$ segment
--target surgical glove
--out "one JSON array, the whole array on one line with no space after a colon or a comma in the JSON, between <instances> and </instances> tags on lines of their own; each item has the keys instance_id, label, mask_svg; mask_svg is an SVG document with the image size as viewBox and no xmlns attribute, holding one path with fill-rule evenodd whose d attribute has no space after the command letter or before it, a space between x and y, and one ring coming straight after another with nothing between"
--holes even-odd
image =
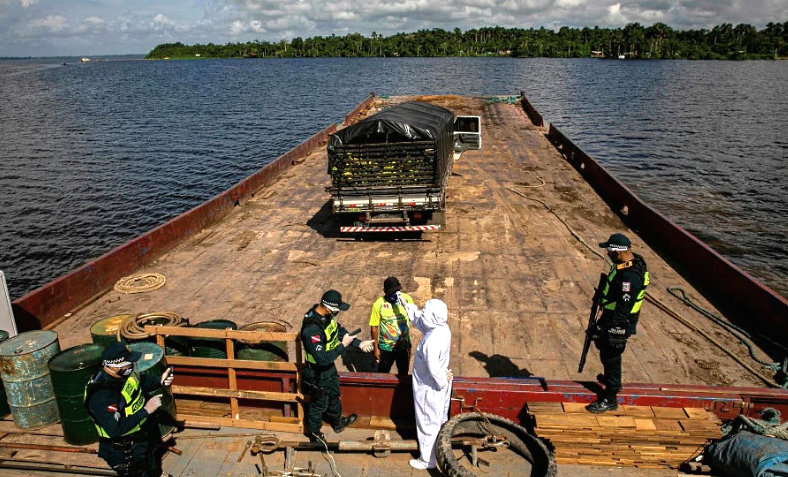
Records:
<instances>
[{"instance_id":1,"label":"surgical glove","mask_svg":"<svg viewBox=\"0 0 788 477\"><path fill-rule=\"evenodd\" d=\"M154 396L147 401L144 408L149 414L151 414L161 407L162 403L162 395L161 394Z\"/></svg>"},{"instance_id":2,"label":"surgical glove","mask_svg":"<svg viewBox=\"0 0 788 477\"><path fill-rule=\"evenodd\" d=\"M451 369L448 369L446 375L448 381L452 381L454 376L453 377L453 373Z\"/></svg>"},{"instance_id":3,"label":"surgical glove","mask_svg":"<svg viewBox=\"0 0 788 477\"><path fill-rule=\"evenodd\" d=\"M356 335L354 335L346 334L342 339L342 344L346 347L350 345L356 337Z\"/></svg>"},{"instance_id":4,"label":"surgical glove","mask_svg":"<svg viewBox=\"0 0 788 477\"><path fill-rule=\"evenodd\" d=\"M162 386L171 386L173 381L173 371L171 367L164 372L160 381Z\"/></svg>"},{"instance_id":5,"label":"surgical glove","mask_svg":"<svg viewBox=\"0 0 788 477\"><path fill-rule=\"evenodd\" d=\"M361 350L366 353L372 352L374 349L374 344L373 340L366 340L361 342L360 347Z\"/></svg>"}]
</instances>

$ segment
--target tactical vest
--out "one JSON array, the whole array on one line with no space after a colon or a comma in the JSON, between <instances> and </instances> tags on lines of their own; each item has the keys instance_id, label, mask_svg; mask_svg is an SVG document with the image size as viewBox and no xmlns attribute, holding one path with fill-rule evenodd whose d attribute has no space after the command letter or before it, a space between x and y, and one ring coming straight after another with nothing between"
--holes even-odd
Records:
<instances>
[{"instance_id":1,"label":"tactical vest","mask_svg":"<svg viewBox=\"0 0 788 477\"><path fill-rule=\"evenodd\" d=\"M336 321L332 318L328 324L324 328L321 321L311 316L311 311L305 317L302 323L301 335L304 340L303 329L308 325L314 323L321 327L323 330L326 338L325 351L330 351L336 348L339 344L338 335L338 326ZM305 345L304 351L307 363L317 364L314 356L310 354Z\"/></svg>"},{"instance_id":2,"label":"tactical vest","mask_svg":"<svg viewBox=\"0 0 788 477\"><path fill-rule=\"evenodd\" d=\"M636 322L639 314L649 281L649 274L644 260L639 255L635 255L635 259L622 264L613 265L608 275L608 279L602 292L602 298L601 303L604 309L614 311L617 305L616 300L607 300L606 298L611 289L611 286L616 279L618 273L626 269L630 268L642 277L643 287L633 301L632 308L628 311L631 316L630 320Z\"/></svg>"},{"instance_id":3,"label":"tactical vest","mask_svg":"<svg viewBox=\"0 0 788 477\"><path fill-rule=\"evenodd\" d=\"M120 391L125 403L123 411L127 418L141 411L144 407L145 403L145 399L140 386L139 378L133 374L127 378ZM117 391L117 387L107 383L96 382L92 379L86 386L84 395L85 399L85 406L88 407L88 400L97 391L101 389L112 389ZM94 424L97 430L99 437L109 439L109 434L101 427L98 424L94 417ZM147 417L141 420L139 424L121 436L127 436L139 431L147 419ZM88 409L88 413L92 416L92 412Z\"/></svg>"}]
</instances>

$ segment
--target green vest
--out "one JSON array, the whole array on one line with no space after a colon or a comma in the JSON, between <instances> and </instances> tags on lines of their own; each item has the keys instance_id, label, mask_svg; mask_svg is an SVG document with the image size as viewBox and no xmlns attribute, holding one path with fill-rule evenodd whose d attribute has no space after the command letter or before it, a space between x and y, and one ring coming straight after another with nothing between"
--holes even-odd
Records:
<instances>
[{"instance_id":1,"label":"green vest","mask_svg":"<svg viewBox=\"0 0 788 477\"><path fill-rule=\"evenodd\" d=\"M334 349L338 346L339 342L338 337L338 326L336 321L332 318L330 322L323 331L326 337L326 344L325 351L330 351ZM305 347L304 350L307 362L311 363L316 364L316 361L313 355L310 354ZM303 324L302 329L303 331Z\"/></svg>"},{"instance_id":2,"label":"green vest","mask_svg":"<svg viewBox=\"0 0 788 477\"><path fill-rule=\"evenodd\" d=\"M141 389L139 379L136 375L131 375L125 382L121 390L121 394L125 402L124 413L126 417L130 417L143 409L145 404L145 399ZM122 435L124 436L130 435L140 430L147 419L147 417L141 420L139 424L127 432ZM109 434L101 427L94 420L94 424L97 430L99 437L110 439ZM89 382L85 389L84 397L87 405L88 392L93 382ZM99 384L98 389L101 389Z\"/></svg>"},{"instance_id":3,"label":"green vest","mask_svg":"<svg viewBox=\"0 0 788 477\"><path fill-rule=\"evenodd\" d=\"M379 315L380 319L378 326L379 328L379 336L378 340L380 349L386 351L391 351L410 348L409 323L407 313L403 306L398 303L392 304L386 300L381 296L374 302L373 307ZM408 303L413 303L412 297L402 292L402 298Z\"/></svg>"},{"instance_id":4,"label":"green vest","mask_svg":"<svg viewBox=\"0 0 788 477\"><path fill-rule=\"evenodd\" d=\"M611 288L611 285L615 279L618 271L630 268L642 275L643 287L633 301L632 308L628 311L632 315L637 315L641 308L643 299L645 298L646 289L649 284L649 273L643 260L639 258L623 264L613 265L608 275L608 279L602 292L602 298L601 303L604 309L614 311L617 305L616 300L607 300L606 298Z\"/></svg>"}]
</instances>

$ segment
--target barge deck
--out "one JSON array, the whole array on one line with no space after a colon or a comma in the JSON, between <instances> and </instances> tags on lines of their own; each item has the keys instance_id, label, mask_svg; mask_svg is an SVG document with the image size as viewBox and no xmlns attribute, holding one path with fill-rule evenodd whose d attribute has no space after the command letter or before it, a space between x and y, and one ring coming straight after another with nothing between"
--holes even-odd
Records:
<instances>
[{"instance_id":1,"label":"barge deck","mask_svg":"<svg viewBox=\"0 0 788 477\"><path fill-rule=\"evenodd\" d=\"M455 163L447 192L446 226L443 231L423 235L419 240L368 239L359 241L339 234L328 203L325 147L318 148L274 183L143 270L165 274L166 286L151 293L124 295L111 290L56 327L63 348L90 341L89 326L99 319L116 314L173 311L195 322L226 318L242 325L274 318L298 327L304 312L329 288L338 288L353 306L339 318L348 329L361 327L367 336L369 307L380 293L385 276L395 275L419 304L434 296L447 302L454 337L451 361L455 375L471 377L544 377L561 380L592 379L602 368L592 355L582 376L575 373L592 294L600 272L607 271L602 261L572 236L565 225L541 204L510 191L510 187L547 204L592 246L615 232L624 231L648 263L652 279L649 292L746 358L746 350L737 340L684 307L665 291L667 286L680 285L706 307L713 309L674 269L627 228L546 139L544 129L533 125L519 105L452 96L376 99L364 115L393 102L420 99L449 108L457 114L480 115L483 119L484 150L467 152ZM763 385L729 356L651 304L645 302L637 333L624 356L623 382L758 386ZM370 371L369 356L349 353L339 368L350 371Z\"/></svg>"}]
</instances>

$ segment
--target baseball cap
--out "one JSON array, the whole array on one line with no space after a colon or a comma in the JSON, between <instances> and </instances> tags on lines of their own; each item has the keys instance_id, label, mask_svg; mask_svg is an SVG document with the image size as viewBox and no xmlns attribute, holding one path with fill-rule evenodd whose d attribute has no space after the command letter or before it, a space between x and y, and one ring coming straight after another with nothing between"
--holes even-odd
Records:
<instances>
[{"instance_id":1,"label":"baseball cap","mask_svg":"<svg viewBox=\"0 0 788 477\"><path fill-rule=\"evenodd\" d=\"M604 248L610 251L624 251L630 249L631 243L629 239L624 235L620 233L615 233L610 236L606 242L599 243L599 247Z\"/></svg>"},{"instance_id":2,"label":"baseball cap","mask_svg":"<svg viewBox=\"0 0 788 477\"><path fill-rule=\"evenodd\" d=\"M102 354L102 359L105 365L114 366L121 366L138 361L141 357L141 353L130 350L126 343L122 342L113 342L105 348Z\"/></svg>"},{"instance_id":3,"label":"baseball cap","mask_svg":"<svg viewBox=\"0 0 788 477\"><path fill-rule=\"evenodd\" d=\"M325 306L333 310L340 310L345 311L351 308L349 304L342 302L342 298L341 293L335 290L328 290L322 295L321 303Z\"/></svg>"},{"instance_id":4,"label":"baseball cap","mask_svg":"<svg viewBox=\"0 0 788 477\"><path fill-rule=\"evenodd\" d=\"M385 279L383 286L385 295L389 295L398 291L401 291L402 287L398 279L392 276Z\"/></svg>"}]
</instances>

